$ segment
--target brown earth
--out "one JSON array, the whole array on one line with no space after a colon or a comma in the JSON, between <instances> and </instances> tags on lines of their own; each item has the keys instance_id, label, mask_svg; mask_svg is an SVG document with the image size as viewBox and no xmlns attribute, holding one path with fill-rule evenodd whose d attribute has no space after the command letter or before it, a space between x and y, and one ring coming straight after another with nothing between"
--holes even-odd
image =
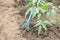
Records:
<instances>
[{"instance_id":1,"label":"brown earth","mask_svg":"<svg viewBox=\"0 0 60 40\"><path fill-rule=\"evenodd\" d=\"M24 17L20 15L18 11L18 7L17 7L15 2L13 1L15 0L0 0L0 40L60 40L60 26L48 27L48 31L43 32L43 30L40 36L38 34L37 36L37 31L33 31L33 27L31 30L31 32L26 32L25 30L23 31L19 30L19 26L23 24L26 20L27 19L22 18ZM60 14L57 14L57 17L60 17ZM34 30L35 30L35 29L34 28Z\"/></svg>"}]
</instances>

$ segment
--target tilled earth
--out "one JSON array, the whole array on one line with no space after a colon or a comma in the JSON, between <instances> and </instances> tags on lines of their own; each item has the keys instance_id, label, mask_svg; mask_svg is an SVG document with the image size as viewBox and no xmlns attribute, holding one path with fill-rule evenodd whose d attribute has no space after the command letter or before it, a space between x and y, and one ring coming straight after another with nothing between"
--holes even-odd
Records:
<instances>
[{"instance_id":1,"label":"tilled earth","mask_svg":"<svg viewBox=\"0 0 60 40\"><path fill-rule=\"evenodd\" d=\"M42 33L39 37L34 30L32 33L32 31L28 33L29 32L21 31L19 28L19 26L23 24L25 21L25 19L19 14L18 9L19 8L15 7L16 3L15 4L14 0L0 0L0 40L60 40L60 27L58 26L56 26L48 28L48 31L46 32L42 32ZM57 16L60 17L60 16L58 16L59 14ZM33 29L33 28L32 27L32 29Z\"/></svg>"}]
</instances>

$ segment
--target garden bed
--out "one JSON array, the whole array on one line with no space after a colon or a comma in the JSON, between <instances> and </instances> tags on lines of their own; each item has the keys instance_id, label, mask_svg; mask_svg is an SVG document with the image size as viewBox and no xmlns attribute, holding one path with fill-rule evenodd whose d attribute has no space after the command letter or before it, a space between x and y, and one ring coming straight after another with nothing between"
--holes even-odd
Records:
<instances>
[{"instance_id":1,"label":"garden bed","mask_svg":"<svg viewBox=\"0 0 60 40\"><path fill-rule=\"evenodd\" d=\"M48 29L48 31L46 31L42 30L42 33L39 35L37 35L37 30L36 32L37 28L35 31L35 27L34 29L32 24L30 24L31 32L27 32L26 30L20 30L19 28L21 24L22 26L27 19L24 18L24 13L26 10L25 8L20 14L18 11L19 6L18 5L15 1L11 0L1 0L0 3L0 40L60 40L60 25L52 26L54 27L49 26ZM60 18L60 14L58 14L59 13L57 9L57 16L58 17ZM23 2L23 6L25 3L26 2ZM20 5L22 5L21 2Z\"/></svg>"}]
</instances>

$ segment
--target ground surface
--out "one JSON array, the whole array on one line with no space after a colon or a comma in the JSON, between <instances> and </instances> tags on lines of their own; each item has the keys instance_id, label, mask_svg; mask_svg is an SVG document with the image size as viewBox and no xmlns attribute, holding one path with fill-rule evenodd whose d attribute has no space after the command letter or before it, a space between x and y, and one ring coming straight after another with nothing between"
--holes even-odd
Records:
<instances>
[{"instance_id":1,"label":"ground surface","mask_svg":"<svg viewBox=\"0 0 60 40\"><path fill-rule=\"evenodd\" d=\"M25 20L21 15L19 15L17 7L15 7L16 3L15 4L14 0L0 0L0 40L60 40L60 27L58 26L56 26L48 28L48 31L46 32L44 32L40 35L42 36L38 36L34 30L34 33L30 32L28 33L24 31L22 32L23 31L19 30L19 26L23 24ZM57 15L59 17L60 17L58 13ZM23 35L22 36L22 34L23 34Z\"/></svg>"}]
</instances>

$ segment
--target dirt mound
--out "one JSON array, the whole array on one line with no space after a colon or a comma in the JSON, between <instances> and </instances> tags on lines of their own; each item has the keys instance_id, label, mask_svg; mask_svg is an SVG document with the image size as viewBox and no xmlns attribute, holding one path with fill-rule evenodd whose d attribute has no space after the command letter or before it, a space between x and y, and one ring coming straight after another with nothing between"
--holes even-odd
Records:
<instances>
[{"instance_id":1,"label":"dirt mound","mask_svg":"<svg viewBox=\"0 0 60 40\"><path fill-rule=\"evenodd\" d=\"M17 8L14 7L15 3L13 0L0 0L0 40L20 40L21 39L21 35L17 35L20 34L19 26L18 21L18 16L20 19L20 15L19 17Z\"/></svg>"}]
</instances>

